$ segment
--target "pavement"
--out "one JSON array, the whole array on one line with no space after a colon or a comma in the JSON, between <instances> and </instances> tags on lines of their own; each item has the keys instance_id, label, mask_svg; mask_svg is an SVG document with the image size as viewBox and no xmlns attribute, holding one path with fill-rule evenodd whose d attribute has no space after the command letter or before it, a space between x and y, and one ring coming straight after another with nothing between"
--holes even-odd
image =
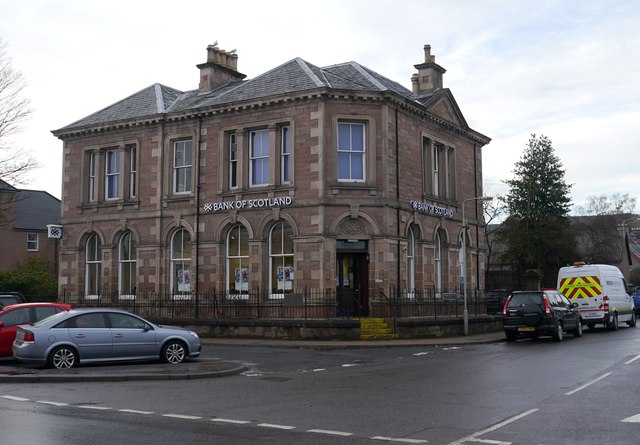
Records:
<instances>
[{"instance_id":1,"label":"pavement","mask_svg":"<svg viewBox=\"0 0 640 445\"><path fill-rule=\"evenodd\" d=\"M49 369L39 366L22 364L10 357L0 359L0 382L14 383L79 382L160 380L186 380L222 377L239 374L247 370L246 366L237 362L228 362L203 358L193 359L178 365L149 362L131 362L116 364L84 365L70 369ZM467 336L413 339L352 341L344 340L301 340L217 338L200 338L203 345L235 346L239 347L250 346L327 350L333 349L380 348L424 346L456 346L499 342L504 340L504 332L494 332Z\"/></svg>"}]
</instances>

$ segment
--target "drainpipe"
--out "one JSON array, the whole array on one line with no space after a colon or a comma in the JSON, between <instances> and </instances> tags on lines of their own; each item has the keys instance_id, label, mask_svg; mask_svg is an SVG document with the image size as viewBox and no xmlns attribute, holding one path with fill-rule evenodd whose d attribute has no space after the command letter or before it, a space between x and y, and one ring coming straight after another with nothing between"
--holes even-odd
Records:
<instances>
[{"instance_id":1,"label":"drainpipe","mask_svg":"<svg viewBox=\"0 0 640 445\"><path fill-rule=\"evenodd\" d=\"M162 198L165 191L165 150L166 128L166 121L164 115L161 124L160 156L161 167L160 168L160 174L159 207L159 216L158 241L160 248L159 262L156 265L158 276L162 277L160 272L163 270L162 265L166 258L163 254L165 249L162 248L163 244L162 236L164 223L163 220L163 200ZM158 292L162 294L164 279L158 279Z\"/></svg>"},{"instance_id":2,"label":"drainpipe","mask_svg":"<svg viewBox=\"0 0 640 445\"><path fill-rule=\"evenodd\" d=\"M201 184L200 169L201 147L202 116L198 116L197 150L196 169L196 197L195 202L196 206L195 233L195 315L196 319L199 318L199 252L199 245L200 233L199 229L200 213L200 196Z\"/></svg>"},{"instance_id":3,"label":"drainpipe","mask_svg":"<svg viewBox=\"0 0 640 445\"><path fill-rule=\"evenodd\" d=\"M475 217L476 225L475 223L476 241L476 290L478 289L480 281L479 256L479 252L478 248L479 244L479 232L478 221L479 217L478 210L478 202L474 200L475 212ZM474 153L474 196L478 196L478 188L477 165L477 144L474 140L473 155ZM469 285L466 282L465 285Z\"/></svg>"},{"instance_id":4,"label":"drainpipe","mask_svg":"<svg viewBox=\"0 0 640 445\"><path fill-rule=\"evenodd\" d=\"M399 293L401 284L400 275L400 270L401 272L400 263L401 248L400 241L400 202L399 159L399 130L398 125L399 121L398 116L398 110L396 106L395 111L395 131L396 153L396 161L395 165L396 175L396 194L397 202L396 206L397 228L397 262L396 260L397 267L397 290Z\"/></svg>"}]
</instances>

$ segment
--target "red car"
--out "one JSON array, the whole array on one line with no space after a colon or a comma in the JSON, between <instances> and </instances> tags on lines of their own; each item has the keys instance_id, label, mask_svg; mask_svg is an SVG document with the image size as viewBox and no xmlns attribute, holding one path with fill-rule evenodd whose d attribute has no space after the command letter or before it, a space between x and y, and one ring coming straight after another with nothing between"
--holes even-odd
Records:
<instances>
[{"instance_id":1,"label":"red car","mask_svg":"<svg viewBox=\"0 0 640 445\"><path fill-rule=\"evenodd\" d=\"M34 323L57 313L70 310L72 305L57 303L35 302L33 303L24 303L5 306L0 312L0 357L8 356L12 356L12 344L15 338L18 325Z\"/></svg>"}]
</instances>

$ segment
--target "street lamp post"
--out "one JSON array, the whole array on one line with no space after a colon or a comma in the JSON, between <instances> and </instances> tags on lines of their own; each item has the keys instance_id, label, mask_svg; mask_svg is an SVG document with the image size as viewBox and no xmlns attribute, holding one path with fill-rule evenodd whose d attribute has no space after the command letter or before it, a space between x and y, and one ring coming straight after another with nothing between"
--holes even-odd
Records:
<instances>
[{"instance_id":1,"label":"street lamp post","mask_svg":"<svg viewBox=\"0 0 640 445\"><path fill-rule=\"evenodd\" d=\"M467 264L466 240L467 236L466 231L465 204L470 201L491 201L494 197L486 196L482 196L480 197L475 197L464 199L462 205L462 222L463 232L462 239L463 237L462 247L463 251L462 272L463 295L464 299L463 321L464 325L464 335L469 336L469 326L468 303L467 292L468 290L467 275L466 271L467 267L466 262Z\"/></svg>"}]
</instances>

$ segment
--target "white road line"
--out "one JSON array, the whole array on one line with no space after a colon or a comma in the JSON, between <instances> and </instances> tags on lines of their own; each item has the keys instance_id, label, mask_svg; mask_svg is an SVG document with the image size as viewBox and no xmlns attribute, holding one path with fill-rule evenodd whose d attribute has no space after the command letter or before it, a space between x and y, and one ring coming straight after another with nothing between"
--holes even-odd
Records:
<instances>
[{"instance_id":1,"label":"white road line","mask_svg":"<svg viewBox=\"0 0 640 445\"><path fill-rule=\"evenodd\" d=\"M265 423L261 423L256 426L262 427L286 430L292 430L296 428L293 426L280 425L274 424Z\"/></svg>"},{"instance_id":2,"label":"white road line","mask_svg":"<svg viewBox=\"0 0 640 445\"><path fill-rule=\"evenodd\" d=\"M3 395L2 398L15 401L29 401L29 399L15 396Z\"/></svg>"},{"instance_id":3,"label":"white road line","mask_svg":"<svg viewBox=\"0 0 640 445\"><path fill-rule=\"evenodd\" d=\"M568 396L569 396L574 394L581 390L586 388L611 375L610 371L609 373L606 373L599 377L573 390L566 393L564 394Z\"/></svg>"},{"instance_id":4,"label":"white road line","mask_svg":"<svg viewBox=\"0 0 640 445\"><path fill-rule=\"evenodd\" d=\"M640 354L638 354L638 355L624 363L626 365L630 364L639 359L640 359Z\"/></svg>"},{"instance_id":5,"label":"white road line","mask_svg":"<svg viewBox=\"0 0 640 445\"><path fill-rule=\"evenodd\" d=\"M162 417L175 418L180 419L191 420L195 420L202 419L202 417L198 416L183 415L177 414L163 414Z\"/></svg>"},{"instance_id":6,"label":"white road line","mask_svg":"<svg viewBox=\"0 0 640 445\"><path fill-rule=\"evenodd\" d=\"M414 444L419 444L428 443L428 441L426 440L415 439L399 438L395 438L383 436L376 436L369 439L374 440L393 442L405 443Z\"/></svg>"},{"instance_id":7,"label":"white road line","mask_svg":"<svg viewBox=\"0 0 640 445\"><path fill-rule=\"evenodd\" d=\"M41 401L36 401L36 403L55 406L67 406L70 404L60 402L48 401L43 400Z\"/></svg>"},{"instance_id":8,"label":"white road line","mask_svg":"<svg viewBox=\"0 0 640 445\"><path fill-rule=\"evenodd\" d=\"M344 364L340 366L344 367L355 367L360 365L357 364Z\"/></svg>"},{"instance_id":9,"label":"white road line","mask_svg":"<svg viewBox=\"0 0 640 445\"><path fill-rule=\"evenodd\" d=\"M307 432L331 435L340 436L350 436L353 434L352 433L337 431L318 429L309 429L311 430L307 430Z\"/></svg>"},{"instance_id":10,"label":"white road line","mask_svg":"<svg viewBox=\"0 0 640 445\"><path fill-rule=\"evenodd\" d=\"M534 408L515 416L505 420L486 429L477 432L471 435L457 441L451 443L448 445L460 445L467 441L480 441L478 437L487 433L498 429L533 413L539 410Z\"/></svg>"},{"instance_id":11,"label":"white road line","mask_svg":"<svg viewBox=\"0 0 640 445\"><path fill-rule=\"evenodd\" d=\"M84 409L101 410L105 411L108 410L112 410L113 408L101 406L89 405L78 405L75 407Z\"/></svg>"},{"instance_id":12,"label":"white road line","mask_svg":"<svg viewBox=\"0 0 640 445\"><path fill-rule=\"evenodd\" d=\"M118 412L129 413L135 414L150 415L155 413L152 411L145 411L129 409L119 409Z\"/></svg>"},{"instance_id":13,"label":"white road line","mask_svg":"<svg viewBox=\"0 0 640 445\"><path fill-rule=\"evenodd\" d=\"M247 424L251 423L251 421L237 420L233 419L217 418L212 418L211 421L214 422L228 423L235 424Z\"/></svg>"},{"instance_id":14,"label":"white road line","mask_svg":"<svg viewBox=\"0 0 640 445\"><path fill-rule=\"evenodd\" d=\"M313 369L313 372L317 372L326 371L326 369L324 368L316 368L318 369Z\"/></svg>"},{"instance_id":15,"label":"white road line","mask_svg":"<svg viewBox=\"0 0 640 445\"><path fill-rule=\"evenodd\" d=\"M489 444L492 445L512 445L512 442L507 442L494 440L484 439L475 438L473 439L469 439L474 442Z\"/></svg>"},{"instance_id":16,"label":"white road line","mask_svg":"<svg viewBox=\"0 0 640 445\"><path fill-rule=\"evenodd\" d=\"M636 423L640 423L640 414L633 416L621 420L621 422Z\"/></svg>"}]
</instances>

